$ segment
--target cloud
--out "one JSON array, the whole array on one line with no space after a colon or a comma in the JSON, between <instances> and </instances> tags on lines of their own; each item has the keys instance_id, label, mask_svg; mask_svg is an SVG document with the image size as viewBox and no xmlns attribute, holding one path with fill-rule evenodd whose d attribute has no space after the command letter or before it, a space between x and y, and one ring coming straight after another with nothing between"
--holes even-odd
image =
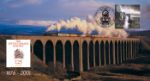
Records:
<instances>
[{"instance_id":1,"label":"cloud","mask_svg":"<svg viewBox=\"0 0 150 81\"><path fill-rule=\"evenodd\" d=\"M4 15L2 18L17 19L24 19L22 18L34 20L35 19L48 19L52 20L67 19L73 17L71 16L76 16L81 18L85 18L86 16L90 14L94 14L97 9L101 6L106 4L102 2L94 0L12 0L8 2L5 5L5 6L2 6L0 4L0 9L1 7L5 8L3 10L5 12L1 13ZM107 3L108 6L110 4L108 3ZM6 10L6 6L8 7Z\"/></svg>"},{"instance_id":2,"label":"cloud","mask_svg":"<svg viewBox=\"0 0 150 81\"><path fill-rule=\"evenodd\" d=\"M27 0L25 1L29 4L38 4L42 3L42 0Z\"/></svg>"},{"instance_id":3,"label":"cloud","mask_svg":"<svg viewBox=\"0 0 150 81\"><path fill-rule=\"evenodd\" d=\"M148 5L150 5L150 1L148 0L123 0L125 1L117 0L1 0L0 3L0 19L20 20L55 20L66 19L70 18L74 16L76 16L82 19L85 18L86 18L86 16L90 14L93 15L94 15L95 11L101 6L106 5L112 6L116 3L122 3L130 4L130 2L134 3L138 3L142 4L143 10L141 11L142 23L143 25L143 22L145 27L145 22L148 26L149 24L150 14L149 10L150 6L149 7ZM150 28L146 27L149 29L150 29ZM147 7L146 6L147 4Z\"/></svg>"},{"instance_id":4,"label":"cloud","mask_svg":"<svg viewBox=\"0 0 150 81\"><path fill-rule=\"evenodd\" d=\"M12 8L16 8L28 5L37 5L42 3L44 1L40 0L2 0L1 3L2 1L1 5L5 5L4 6Z\"/></svg>"},{"instance_id":5,"label":"cloud","mask_svg":"<svg viewBox=\"0 0 150 81\"><path fill-rule=\"evenodd\" d=\"M38 20L20 20L15 24L24 25L28 25L41 26L47 26L51 24L54 24L56 22L54 21L50 21Z\"/></svg>"},{"instance_id":6,"label":"cloud","mask_svg":"<svg viewBox=\"0 0 150 81\"><path fill-rule=\"evenodd\" d=\"M112 5L111 3L104 3L99 1L99 2L95 0L72 0L68 1L70 0L66 0L62 2L62 1L59 2L60 6L65 9L72 10L77 10L75 11L79 10L77 11L82 11L86 10L91 11L95 10L101 6L105 5L109 6L113 6Z\"/></svg>"}]
</instances>

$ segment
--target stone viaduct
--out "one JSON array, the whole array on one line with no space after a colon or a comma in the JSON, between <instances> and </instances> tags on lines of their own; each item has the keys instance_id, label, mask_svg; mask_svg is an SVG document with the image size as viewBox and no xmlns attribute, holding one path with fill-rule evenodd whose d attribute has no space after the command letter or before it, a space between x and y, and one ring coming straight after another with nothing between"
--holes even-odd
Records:
<instances>
[{"instance_id":1,"label":"stone viaduct","mask_svg":"<svg viewBox=\"0 0 150 81\"><path fill-rule=\"evenodd\" d=\"M12 39L30 39L31 41L31 49L32 59L33 61L34 56L38 57L42 62L48 65L50 62L54 64L54 67L58 61L60 63L64 66L61 67L66 69L78 72L82 72L98 66L105 66L115 64L120 64L130 59L134 59L137 56L139 48L140 40L136 38L112 38L98 37L82 36L12 36Z\"/></svg>"}]
</instances>

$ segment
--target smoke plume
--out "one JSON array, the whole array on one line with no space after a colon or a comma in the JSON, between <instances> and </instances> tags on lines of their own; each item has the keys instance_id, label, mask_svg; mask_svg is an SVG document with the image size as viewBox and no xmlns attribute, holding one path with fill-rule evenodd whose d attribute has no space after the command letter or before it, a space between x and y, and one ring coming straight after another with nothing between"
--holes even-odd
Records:
<instances>
[{"instance_id":1,"label":"smoke plume","mask_svg":"<svg viewBox=\"0 0 150 81\"><path fill-rule=\"evenodd\" d=\"M50 25L47 29L46 32L50 34L58 33L65 34L76 34L84 36L89 35L93 36L94 35L104 37L122 37L124 38L128 36L127 32L125 30L121 29L115 29L115 26L114 25L110 27L106 28L104 28L97 24L94 19L93 16L88 16L86 20L83 20L77 17L74 17L68 20L60 20L54 24Z\"/></svg>"}]
</instances>

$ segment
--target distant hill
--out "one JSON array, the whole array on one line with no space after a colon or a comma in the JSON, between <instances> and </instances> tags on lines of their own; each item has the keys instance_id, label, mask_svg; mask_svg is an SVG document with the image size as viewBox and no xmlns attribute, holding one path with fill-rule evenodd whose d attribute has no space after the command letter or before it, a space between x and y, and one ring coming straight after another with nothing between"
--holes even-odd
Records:
<instances>
[{"instance_id":1,"label":"distant hill","mask_svg":"<svg viewBox=\"0 0 150 81\"><path fill-rule=\"evenodd\" d=\"M23 25L11 24L5 23L1 23L0 21L0 35L43 35L45 33L46 29L46 27L42 26L37 26Z\"/></svg>"},{"instance_id":2,"label":"distant hill","mask_svg":"<svg viewBox=\"0 0 150 81\"><path fill-rule=\"evenodd\" d=\"M150 30L146 30L144 31L128 31L130 37L136 37L134 36L139 37L140 37L142 45L143 45L143 48L141 49L145 49L149 51L150 51Z\"/></svg>"},{"instance_id":3,"label":"distant hill","mask_svg":"<svg viewBox=\"0 0 150 81\"><path fill-rule=\"evenodd\" d=\"M145 30L143 31L127 31L130 35L131 36L143 36L150 37L150 30Z\"/></svg>"}]
</instances>

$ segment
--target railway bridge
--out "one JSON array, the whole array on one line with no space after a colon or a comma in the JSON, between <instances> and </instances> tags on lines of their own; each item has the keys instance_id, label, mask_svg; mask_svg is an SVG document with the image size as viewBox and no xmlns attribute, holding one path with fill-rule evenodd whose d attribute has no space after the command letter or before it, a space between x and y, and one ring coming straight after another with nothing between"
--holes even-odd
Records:
<instances>
[{"instance_id":1,"label":"railway bridge","mask_svg":"<svg viewBox=\"0 0 150 81\"><path fill-rule=\"evenodd\" d=\"M48 65L49 63L53 63L54 65L55 66L57 62L62 64L62 68L66 68L65 69L74 71L78 72L82 72L98 66L103 66L119 64L125 62L130 59L134 59L137 56L139 49L140 40L137 38L110 38L91 36L92 37L86 36L12 36L11 39L30 39L31 41L31 47L32 61L34 57L34 56L38 57L43 63Z\"/></svg>"}]
</instances>

